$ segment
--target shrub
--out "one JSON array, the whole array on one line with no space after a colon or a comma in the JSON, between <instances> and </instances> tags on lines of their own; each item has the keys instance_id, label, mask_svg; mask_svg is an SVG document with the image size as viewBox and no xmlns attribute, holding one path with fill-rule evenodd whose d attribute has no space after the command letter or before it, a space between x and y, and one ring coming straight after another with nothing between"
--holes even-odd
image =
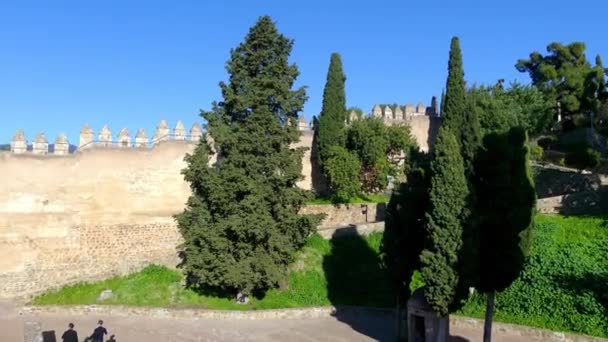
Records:
<instances>
[{"instance_id":1,"label":"shrub","mask_svg":"<svg viewBox=\"0 0 608 342\"><path fill-rule=\"evenodd\" d=\"M600 157L600 152L596 151L589 147L579 147L567 153L565 157L565 163L567 166L574 167L580 170L593 168L599 165Z\"/></svg>"},{"instance_id":2,"label":"shrub","mask_svg":"<svg viewBox=\"0 0 608 342\"><path fill-rule=\"evenodd\" d=\"M346 203L352 198L358 195L361 189L361 183L360 176L361 164L357 156L345 149L339 146L331 146L328 152L328 158L325 163L325 170L328 181L333 194L338 202Z\"/></svg>"},{"instance_id":3,"label":"shrub","mask_svg":"<svg viewBox=\"0 0 608 342\"><path fill-rule=\"evenodd\" d=\"M531 160L542 160L544 152L544 151L543 147L540 146L535 144L531 144L529 147L530 157Z\"/></svg>"}]
</instances>

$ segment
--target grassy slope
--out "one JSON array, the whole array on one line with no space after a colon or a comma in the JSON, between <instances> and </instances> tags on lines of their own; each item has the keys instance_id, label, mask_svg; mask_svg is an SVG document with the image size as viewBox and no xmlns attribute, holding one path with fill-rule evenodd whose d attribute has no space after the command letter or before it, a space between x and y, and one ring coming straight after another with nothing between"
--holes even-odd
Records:
<instances>
[{"instance_id":1,"label":"grassy slope","mask_svg":"<svg viewBox=\"0 0 608 342\"><path fill-rule=\"evenodd\" d=\"M75 285L56 292L48 293L34 300L34 304L94 304L99 293L106 289L112 289L115 297L103 303L114 304L158 306L192 306L219 309L259 309L341 304L394 307L394 291L379 264L378 253L382 234L374 234L364 239L356 237L327 241L317 236L311 238L291 268L288 288L281 290L270 290L263 299L252 299L249 305L234 305L232 298L221 298L197 293L180 287L181 274L162 267L152 266L141 272L121 278L113 278L100 283ZM499 321L608 337L608 229L603 218L547 216L537 216L533 250L522 276L509 288L497 296L495 320ZM475 294L458 314L483 318L485 307L485 297ZM421 286L419 275L415 274L413 287Z\"/></svg>"}]
</instances>

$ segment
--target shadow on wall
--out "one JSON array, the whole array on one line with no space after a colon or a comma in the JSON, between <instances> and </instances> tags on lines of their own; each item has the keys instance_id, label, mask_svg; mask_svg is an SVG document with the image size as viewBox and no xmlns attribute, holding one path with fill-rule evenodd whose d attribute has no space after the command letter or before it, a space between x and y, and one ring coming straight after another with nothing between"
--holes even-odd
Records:
<instances>
[{"instance_id":1,"label":"shadow on wall","mask_svg":"<svg viewBox=\"0 0 608 342\"><path fill-rule=\"evenodd\" d=\"M563 215L592 215L605 214L608 210L608 186L603 186L595 191L588 191L564 195L560 206L557 211Z\"/></svg>"},{"instance_id":2,"label":"shadow on wall","mask_svg":"<svg viewBox=\"0 0 608 342\"><path fill-rule=\"evenodd\" d=\"M591 191L598 190L602 184L598 174L585 174L574 172L569 172L546 168L534 167L533 170L533 175L538 198L542 198L570 194L585 191Z\"/></svg>"},{"instance_id":3,"label":"shadow on wall","mask_svg":"<svg viewBox=\"0 0 608 342\"><path fill-rule=\"evenodd\" d=\"M395 304L395 290L392 286L386 272L381 266L381 261L377 252L368 243L365 238L357 234L356 228L344 228L353 230L347 234L342 232L338 238L335 233L330 241L331 251L323 260L323 267L327 282L328 297L331 303L337 308L335 316L338 320L347 324L360 333L379 341L395 341L395 319L393 310L357 310L348 306L364 306L374 308L393 308Z\"/></svg>"},{"instance_id":4,"label":"shadow on wall","mask_svg":"<svg viewBox=\"0 0 608 342\"><path fill-rule=\"evenodd\" d=\"M435 139L438 133L439 128L441 124L441 118L439 117L429 117L429 127L427 137L427 145L430 151L433 145L434 145Z\"/></svg>"}]
</instances>

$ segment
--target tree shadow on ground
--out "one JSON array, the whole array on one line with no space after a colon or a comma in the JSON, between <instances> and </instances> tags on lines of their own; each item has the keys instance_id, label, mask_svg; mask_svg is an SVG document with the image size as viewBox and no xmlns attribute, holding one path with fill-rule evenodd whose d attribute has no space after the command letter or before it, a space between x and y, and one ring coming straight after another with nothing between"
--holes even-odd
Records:
<instances>
[{"instance_id":1,"label":"tree shadow on ground","mask_svg":"<svg viewBox=\"0 0 608 342\"><path fill-rule=\"evenodd\" d=\"M558 210L559 213L563 215L596 215L608 212L608 187L603 186L596 190L564 195L562 199L561 205Z\"/></svg>"},{"instance_id":2,"label":"tree shadow on ground","mask_svg":"<svg viewBox=\"0 0 608 342\"><path fill-rule=\"evenodd\" d=\"M392 286L387 273L381 266L381 262L378 252L371 247L363 236L359 235L354 227L348 227L335 232L330 241L331 251L323 260L323 267L327 282L328 297L330 301L336 308L335 316L338 320L347 324L360 333L379 341L394 341L396 337L394 312L392 309L395 305L395 290ZM356 307L367 307L371 309L354 308Z\"/></svg>"},{"instance_id":3,"label":"tree shadow on ground","mask_svg":"<svg viewBox=\"0 0 608 342\"><path fill-rule=\"evenodd\" d=\"M559 276L555 279L561 288L565 289L573 295L580 299L582 304L583 300L586 302L585 297L593 297L598 304L602 307L604 312L608 313L608 272L596 274L587 272L587 273L579 275L569 275ZM593 309L588 306L584 309L588 310Z\"/></svg>"}]
</instances>

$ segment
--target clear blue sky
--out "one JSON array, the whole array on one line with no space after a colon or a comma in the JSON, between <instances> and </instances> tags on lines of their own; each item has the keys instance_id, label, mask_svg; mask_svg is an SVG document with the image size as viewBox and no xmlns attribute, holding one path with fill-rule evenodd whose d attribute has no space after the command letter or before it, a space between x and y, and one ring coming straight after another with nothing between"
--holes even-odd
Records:
<instances>
[{"instance_id":1,"label":"clear blue sky","mask_svg":"<svg viewBox=\"0 0 608 342\"><path fill-rule=\"evenodd\" d=\"M195 121L201 122L198 109L209 109L211 101L220 99L218 81L226 79L225 63L229 57L229 50L239 44L259 16L268 14L276 21L280 32L296 40L290 61L297 63L301 73L297 84L308 86L309 99L303 112L308 119L319 112L330 53L341 52L347 79L346 88L348 106L361 106L367 113L374 103L428 103L433 95L439 96L445 83L449 42L452 35L460 36L467 83L492 83L499 79L528 81L527 75L518 73L513 66L517 59L527 57L532 50L544 51L547 44L553 41L569 42L582 39L587 45L589 59L600 53L608 60L607 0L553 1L423 1L403 0L381 1L289 1L281 0L199 1L58 1L2 1L0 8L0 143L8 143L18 128L23 128L30 142L38 131L44 131L51 142L61 132L66 132L71 143L78 144L78 132L85 122L97 133L104 124L108 124L114 136L125 126L133 136L138 128L145 128L150 138L159 119L166 119L172 128L180 118L188 128Z\"/></svg>"}]
</instances>

